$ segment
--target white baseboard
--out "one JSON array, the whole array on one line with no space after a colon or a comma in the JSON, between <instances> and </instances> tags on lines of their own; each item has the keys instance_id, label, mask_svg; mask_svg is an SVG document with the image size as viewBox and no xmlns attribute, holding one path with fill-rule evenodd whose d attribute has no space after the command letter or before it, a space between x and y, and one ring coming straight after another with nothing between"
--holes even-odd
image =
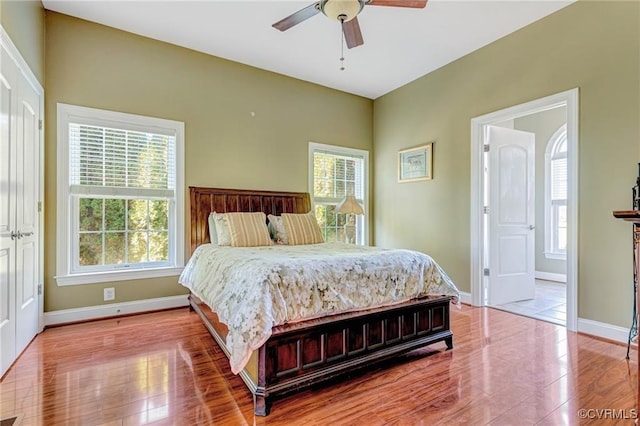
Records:
<instances>
[{"instance_id":1,"label":"white baseboard","mask_svg":"<svg viewBox=\"0 0 640 426\"><path fill-rule=\"evenodd\" d=\"M582 318L578 318L578 332L626 344L628 340L629 328L626 328L587 319ZM460 302L471 305L471 294L466 292L460 292Z\"/></svg>"},{"instance_id":2,"label":"white baseboard","mask_svg":"<svg viewBox=\"0 0 640 426\"><path fill-rule=\"evenodd\" d=\"M45 326L57 325L123 315L189 306L188 295L175 296L95 306L47 312L43 314ZM629 329L583 318L578 318L578 331L587 334L627 344ZM460 303L471 304L471 294L467 292L460 292Z\"/></svg>"},{"instance_id":3,"label":"white baseboard","mask_svg":"<svg viewBox=\"0 0 640 426\"><path fill-rule=\"evenodd\" d=\"M189 306L188 295L175 296L142 300L129 302L117 303L63 310L53 311L44 313L44 322L45 326L58 325L62 324L131 314L166 309Z\"/></svg>"},{"instance_id":4,"label":"white baseboard","mask_svg":"<svg viewBox=\"0 0 640 426\"><path fill-rule=\"evenodd\" d=\"M578 332L580 332L598 337L619 342L626 344L628 340L629 330L628 328L621 327L587 319L579 318L578 321Z\"/></svg>"},{"instance_id":5,"label":"white baseboard","mask_svg":"<svg viewBox=\"0 0 640 426\"><path fill-rule=\"evenodd\" d=\"M472 304L471 293L465 292L460 292L460 302L462 303L471 305Z\"/></svg>"},{"instance_id":6,"label":"white baseboard","mask_svg":"<svg viewBox=\"0 0 640 426\"><path fill-rule=\"evenodd\" d=\"M562 274L552 273L547 272L535 271L535 278L538 279L557 282L566 283L567 279L566 274Z\"/></svg>"}]
</instances>

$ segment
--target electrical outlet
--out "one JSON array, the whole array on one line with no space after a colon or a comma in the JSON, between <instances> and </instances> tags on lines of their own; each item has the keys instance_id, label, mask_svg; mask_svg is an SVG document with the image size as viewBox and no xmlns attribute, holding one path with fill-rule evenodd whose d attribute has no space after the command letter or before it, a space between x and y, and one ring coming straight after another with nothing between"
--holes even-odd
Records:
<instances>
[{"instance_id":1,"label":"electrical outlet","mask_svg":"<svg viewBox=\"0 0 640 426\"><path fill-rule=\"evenodd\" d=\"M104 301L108 301L116 299L115 298L115 288L104 288Z\"/></svg>"}]
</instances>

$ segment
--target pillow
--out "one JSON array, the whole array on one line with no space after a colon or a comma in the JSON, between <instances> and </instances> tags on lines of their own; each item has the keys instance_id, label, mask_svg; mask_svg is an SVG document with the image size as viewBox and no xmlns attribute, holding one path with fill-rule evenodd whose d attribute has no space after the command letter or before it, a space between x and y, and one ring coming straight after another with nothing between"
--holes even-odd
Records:
<instances>
[{"instance_id":1,"label":"pillow","mask_svg":"<svg viewBox=\"0 0 640 426\"><path fill-rule=\"evenodd\" d=\"M218 244L218 240L216 231L216 227L215 223L214 216L217 213L211 212L208 217L209 235L211 244L217 245Z\"/></svg>"},{"instance_id":2,"label":"pillow","mask_svg":"<svg viewBox=\"0 0 640 426\"><path fill-rule=\"evenodd\" d=\"M213 216L214 229L215 229L217 245L223 246L227 246L231 245L231 241L228 222L226 214L219 214L214 212L210 214L210 217Z\"/></svg>"},{"instance_id":3,"label":"pillow","mask_svg":"<svg viewBox=\"0 0 640 426\"><path fill-rule=\"evenodd\" d=\"M293 214L283 213L281 217L288 240L288 244L293 245L314 244L324 242L322 232L312 211L306 214Z\"/></svg>"},{"instance_id":4,"label":"pillow","mask_svg":"<svg viewBox=\"0 0 640 426\"><path fill-rule=\"evenodd\" d=\"M282 244L289 244L286 231L284 226L282 217L273 215L268 215L269 223L273 228L274 234L272 239L277 243Z\"/></svg>"},{"instance_id":5,"label":"pillow","mask_svg":"<svg viewBox=\"0 0 640 426\"><path fill-rule=\"evenodd\" d=\"M265 214L261 212L243 213L227 213L226 217L229 227L229 231L231 242L231 246L238 247L243 247L266 246L272 244L266 224L266 218Z\"/></svg>"},{"instance_id":6,"label":"pillow","mask_svg":"<svg viewBox=\"0 0 640 426\"><path fill-rule=\"evenodd\" d=\"M267 224L268 231L270 236L270 239L275 243L277 243L277 239L276 230L273 224L270 220Z\"/></svg>"}]
</instances>

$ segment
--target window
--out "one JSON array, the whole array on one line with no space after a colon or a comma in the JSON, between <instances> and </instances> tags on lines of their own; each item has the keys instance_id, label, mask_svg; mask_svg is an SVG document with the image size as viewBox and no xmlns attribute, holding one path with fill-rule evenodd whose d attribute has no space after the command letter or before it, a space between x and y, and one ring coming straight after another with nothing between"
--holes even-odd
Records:
<instances>
[{"instance_id":1,"label":"window","mask_svg":"<svg viewBox=\"0 0 640 426\"><path fill-rule=\"evenodd\" d=\"M347 215L335 212L336 205L340 203L347 195L354 195L359 204L363 207L364 215L360 215L350 218L355 221L355 243L360 244L368 244L368 155L367 151L313 143L309 143L309 166L310 174L309 181L313 207L315 214L326 241L345 241L346 237L344 227L349 219Z\"/></svg>"},{"instance_id":2,"label":"window","mask_svg":"<svg viewBox=\"0 0 640 426\"><path fill-rule=\"evenodd\" d=\"M57 280L59 285L81 284L175 275L179 274L183 263L184 244L183 219L184 202L183 185L183 146L184 124L180 122L62 104L58 105Z\"/></svg>"},{"instance_id":3,"label":"window","mask_svg":"<svg viewBox=\"0 0 640 426\"><path fill-rule=\"evenodd\" d=\"M548 142L545 155L545 236L545 257L555 259L566 260L567 234L567 136L566 125L562 125Z\"/></svg>"}]
</instances>

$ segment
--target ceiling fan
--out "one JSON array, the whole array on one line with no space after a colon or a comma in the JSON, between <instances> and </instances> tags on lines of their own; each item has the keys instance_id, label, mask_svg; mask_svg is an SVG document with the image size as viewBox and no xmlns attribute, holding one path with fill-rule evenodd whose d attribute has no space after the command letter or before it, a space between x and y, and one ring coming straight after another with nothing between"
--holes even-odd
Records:
<instances>
[{"instance_id":1,"label":"ceiling fan","mask_svg":"<svg viewBox=\"0 0 640 426\"><path fill-rule=\"evenodd\" d=\"M365 5L378 6L387 6L413 8L424 8L428 0L320 0L271 25L281 31L285 31L294 26L308 19L321 12L328 17L341 23L347 47L351 48L359 46L364 43L357 16L361 12Z\"/></svg>"}]
</instances>

